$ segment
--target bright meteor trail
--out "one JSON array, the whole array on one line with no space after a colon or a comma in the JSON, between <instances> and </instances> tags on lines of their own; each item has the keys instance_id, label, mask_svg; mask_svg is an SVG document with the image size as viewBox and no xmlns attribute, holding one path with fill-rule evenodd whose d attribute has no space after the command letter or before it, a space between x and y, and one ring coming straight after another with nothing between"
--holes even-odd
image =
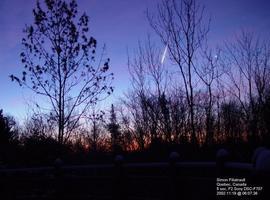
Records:
<instances>
[{"instance_id":1,"label":"bright meteor trail","mask_svg":"<svg viewBox=\"0 0 270 200\"><path fill-rule=\"evenodd\" d=\"M166 56L168 46L166 45L161 59L161 64L163 64Z\"/></svg>"}]
</instances>

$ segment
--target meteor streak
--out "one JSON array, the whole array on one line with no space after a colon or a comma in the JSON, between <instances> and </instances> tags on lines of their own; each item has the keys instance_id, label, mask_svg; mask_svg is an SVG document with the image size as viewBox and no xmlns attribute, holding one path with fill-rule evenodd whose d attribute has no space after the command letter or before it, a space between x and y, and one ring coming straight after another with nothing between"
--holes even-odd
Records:
<instances>
[{"instance_id":1,"label":"meteor streak","mask_svg":"<svg viewBox=\"0 0 270 200\"><path fill-rule=\"evenodd\" d=\"M168 46L166 44L164 51L162 55L161 62L161 64L163 64L167 53Z\"/></svg>"}]
</instances>

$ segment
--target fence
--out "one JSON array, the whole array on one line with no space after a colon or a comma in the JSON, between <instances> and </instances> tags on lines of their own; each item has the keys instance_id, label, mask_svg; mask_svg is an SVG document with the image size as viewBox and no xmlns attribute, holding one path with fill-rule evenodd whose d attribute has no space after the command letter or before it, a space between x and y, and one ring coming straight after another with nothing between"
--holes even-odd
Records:
<instances>
[{"instance_id":1,"label":"fence","mask_svg":"<svg viewBox=\"0 0 270 200\"><path fill-rule=\"evenodd\" d=\"M222 149L217 152L217 158L215 162L184 162L179 159L179 155L175 152L171 153L167 162L159 163L138 163L134 164L125 163L123 157L119 155L115 157L114 163L105 165L65 166L60 159L56 160L54 167L33 168L21 169L0 169L0 181L1 199L77 199L132 199L141 200L176 199L216 199L216 177L245 177L249 184L255 184L264 186L264 191L259 198L260 199L267 194L268 183L270 165L270 154L268 150L264 149L255 151L253 158L253 163L237 163L228 161L228 154L226 150Z\"/></svg>"}]
</instances>

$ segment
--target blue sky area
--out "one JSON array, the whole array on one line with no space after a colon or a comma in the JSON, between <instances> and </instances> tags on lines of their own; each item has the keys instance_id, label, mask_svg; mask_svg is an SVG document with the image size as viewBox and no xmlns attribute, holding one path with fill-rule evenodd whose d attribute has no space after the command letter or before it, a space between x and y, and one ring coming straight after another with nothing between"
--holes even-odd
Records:
<instances>
[{"instance_id":1,"label":"blue sky area","mask_svg":"<svg viewBox=\"0 0 270 200\"><path fill-rule=\"evenodd\" d=\"M127 66L127 48L131 49L135 48L138 40L142 40L146 38L147 33L151 33L151 29L148 24L144 11L148 8L155 12L155 5L161 0L78 0L79 8L80 11L85 11L90 18L90 32L97 40L100 47L105 43L107 47L107 54L111 61L111 69L115 75L114 87L116 91L109 101L114 101L124 93L129 88L129 78ZM35 6L35 0L0 0L0 89L1 93L0 100L0 108L4 109L4 112L15 116L18 120L24 119L29 109L27 103L30 99L34 99L35 95L26 90L21 88L16 84L10 81L9 74L20 74L22 69L19 57L21 50L21 40L23 36L22 30L26 24L31 24L33 20L32 10ZM270 0L201 0L200 2L204 3L207 11L212 17L211 30L209 40L212 44L222 44L225 40L229 40L233 38L235 34L239 33L241 29L248 29L258 33L265 38L269 37L270 29Z\"/></svg>"}]
</instances>

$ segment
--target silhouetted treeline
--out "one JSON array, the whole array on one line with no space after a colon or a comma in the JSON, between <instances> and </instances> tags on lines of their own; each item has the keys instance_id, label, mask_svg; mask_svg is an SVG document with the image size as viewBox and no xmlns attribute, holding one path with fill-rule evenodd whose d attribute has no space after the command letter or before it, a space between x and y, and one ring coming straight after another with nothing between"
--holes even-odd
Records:
<instances>
[{"instance_id":1,"label":"silhouetted treeline","mask_svg":"<svg viewBox=\"0 0 270 200\"><path fill-rule=\"evenodd\" d=\"M220 119L214 118L214 138L211 144L207 143L205 136L201 136L202 132L198 132L198 136L204 137L205 139L193 146L183 130L188 129L186 121L182 117L176 118L175 116L181 113L179 109L173 109L170 100L167 104L168 108L167 115L162 116L155 122L147 115L144 119L145 126L138 131L137 126L131 127L126 118L118 112L118 118L104 120L108 122L99 123L96 141L93 141L93 126L89 131L81 129L82 133L78 131L79 138L64 144L60 144L54 136L48 134L47 124L41 120L37 122L34 117L28 120L20 129L12 117L4 116L1 112L1 166L7 166L52 165L57 158L61 157L65 162L70 164L103 163L111 162L115 154L120 153L125 155L126 159L130 162L162 161L167 160L168 154L172 151L180 152L182 160L214 160L217 149L223 147L228 148L234 160L241 161L250 161L251 156L254 148L260 145L269 146L269 135L266 134L269 130L266 125L264 129L264 135L256 135L256 140L252 137L247 135L243 112L240 106L235 102L231 102L221 104ZM270 100L263 109L266 116L267 115ZM155 132L149 132L154 125L157 125ZM167 120L171 123L166 124L160 124ZM164 130L171 130L168 136ZM265 123L269 118L263 118ZM164 116L171 116L165 120ZM179 119L183 122L175 121L171 121ZM134 121L139 124L143 121ZM33 122L35 126L29 126ZM160 107L158 102L156 108ZM258 120L258 124L263 122ZM174 123L178 122L178 127ZM135 110L140 111L139 107ZM203 127L197 126L203 130ZM118 127L113 130L112 127ZM175 130L182 130L178 132Z\"/></svg>"},{"instance_id":2,"label":"silhouetted treeline","mask_svg":"<svg viewBox=\"0 0 270 200\"><path fill-rule=\"evenodd\" d=\"M221 42L218 48L209 44L210 23L206 23L207 19L202 5L196 1L184 0L179 2L168 0L158 5L156 14L148 13L148 19L151 26L160 40L162 45L157 44L155 40L150 36L143 42L139 41L138 46L128 58L128 65L131 77L131 88L122 101L122 112L123 124L126 130L132 130L137 146L140 150L163 143L171 145L183 144L189 144L193 146L206 146L210 147L217 144L229 144L235 146L244 143L253 148L258 145L269 145L269 107L270 87L269 83L270 77L270 46L269 41L260 38L254 33L244 30L226 43Z\"/></svg>"}]
</instances>

